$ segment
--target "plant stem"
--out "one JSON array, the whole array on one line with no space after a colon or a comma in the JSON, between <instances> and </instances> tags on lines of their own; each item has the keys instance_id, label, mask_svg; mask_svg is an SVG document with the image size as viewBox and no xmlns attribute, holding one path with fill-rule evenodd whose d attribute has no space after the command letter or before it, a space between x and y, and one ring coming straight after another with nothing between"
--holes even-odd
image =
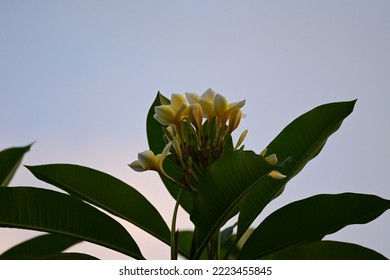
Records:
<instances>
[{"instance_id":1,"label":"plant stem","mask_svg":"<svg viewBox=\"0 0 390 280\"><path fill-rule=\"evenodd\" d=\"M220 230L217 230L214 234L212 238L210 240L210 253L209 258L212 260L219 260L220 258Z\"/></svg>"},{"instance_id":2,"label":"plant stem","mask_svg":"<svg viewBox=\"0 0 390 280\"><path fill-rule=\"evenodd\" d=\"M176 202L173 213L171 228L171 260L177 260L178 254L177 241L179 241L175 238L177 237L176 232L176 223L179 205L180 205L180 201L182 190L180 187L178 195L176 199Z\"/></svg>"}]
</instances>

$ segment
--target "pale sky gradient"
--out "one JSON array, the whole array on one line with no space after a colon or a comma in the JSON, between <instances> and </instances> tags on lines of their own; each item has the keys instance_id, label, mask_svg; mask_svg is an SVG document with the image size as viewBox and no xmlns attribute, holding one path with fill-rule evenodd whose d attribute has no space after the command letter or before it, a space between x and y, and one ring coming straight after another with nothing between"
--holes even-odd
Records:
<instances>
[{"instance_id":1,"label":"pale sky gradient","mask_svg":"<svg viewBox=\"0 0 390 280\"><path fill-rule=\"evenodd\" d=\"M336 134L331 137L320 155L289 183L284 194L270 205L266 214L292 201L320 193L358 192L375 194L390 199L390 188L388 183L390 132L389 128L390 74L390 1L342 1L229 1L223 0L185 1L0 1L0 91L2 108L0 112L0 149L36 142L24 159L23 164L74 163L98 169L118 177L136 188L154 203L169 224L173 203L155 173L135 173L126 165L134 160L139 152L147 149L145 126L146 114L158 90L169 97L172 93L203 92L210 87L234 101L247 100L244 111L247 115L240 126L241 130L249 128L245 147L259 152L294 118L323 103L358 99L355 110ZM369 224L349 227L328 238L358 243L376 250L390 258L390 210ZM124 222L147 258L169 258L169 249L154 239ZM0 252L36 233L12 229L0 229ZM94 245L82 244L73 249L105 258L124 258L124 256ZM47 186L34 178L25 168L21 167L11 185ZM185 215L181 215L178 227L183 229L192 226Z\"/></svg>"}]
</instances>

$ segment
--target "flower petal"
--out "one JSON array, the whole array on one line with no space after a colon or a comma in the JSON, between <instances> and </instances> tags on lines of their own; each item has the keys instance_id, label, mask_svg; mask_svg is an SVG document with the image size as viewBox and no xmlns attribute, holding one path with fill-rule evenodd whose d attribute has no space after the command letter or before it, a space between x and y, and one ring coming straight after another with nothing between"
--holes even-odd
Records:
<instances>
[{"instance_id":1,"label":"flower petal","mask_svg":"<svg viewBox=\"0 0 390 280\"><path fill-rule=\"evenodd\" d=\"M171 103L172 109L176 112L181 108L182 104L186 104L187 106L187 101L184 95L180 94L172 94L171 97Z\"/></svg>"},{"instance_id":2,"label":"flower petal","mask_svg":"<svg viewBox=\"0 0 390 280\"><path fill-rule=\"evenodd\" d=\"M215 91L210 88L204 92L201 96L201 99L207 101L213 102L215 98L215 97L217 94Z\"/></svg>"},{"instance_id":3,"label":"flower petal","mask_svg":"<svg viewBox=\"0 0 390 280\"><path fill-rule=\"evenodd\" d=\"M224 112L223 114L222 121L226 122L226 120L228 120L232 114L238 110L239 110L245 105L246 101L247 100L244 100L239 102L233 103L228 105L228 107Z\"/></svg>"},{"instance_id":4,"label":"flower petal","mask_svg":"<svg viewBox=\"0 0 390 280\"><path fill-rule=\"evenodd\" d=\"M214 117L215 116L212 108L213 106L213 102L208 100L200 99L199 102L200 106L201 105L203 113L204 113L205 117L207 117L210 122Z\"/></svg>"},{"instance_id":5,"label":"flower petal","mask_svg":"<svg viewBox=\"0 0 390 280\"><path fill-rule=\"evenodd\" d=\"M229 131L230 133L234 131L239 125L242 117L242 113L239 109L234 112L233 112L229 118Z\"/></svg>"},{"instance_id":6,"label":"flower petal","mask_svg":"<svg viewBox=\"0 0 390 280\"><path fill-rule=\"evenodd\" d=\"M243 100L242 101L229 104L228 107L229 109L232 108L240 109L245 105L246 101L245 99Z\"/></svg>"},{"instance_id":7,"label":"flower petal","mask_svg":"<svg viewBox=\"0 0 390 280\"><path fill-rule=\"evenodd\" d=\"M186 115L187 117L188 109L188 104L186 103L182 103L178 109L175 115L175 117L174 124L178 127L180 127L183 119Z\"/></svg>"},{"instance_id":8,"label":"flower petal","mask_svg":"<svg viewBox=\"0 0 390 280\"><path fill-rule=\"evenodd\" d=\"M200 97L197 93L185 93L188 103L191 104L199 103Z\"/></svg>"},{"instance_id":9,"label":"flower petal","mask_svg":"<svg viewBox=\"0 0 390 280\"><path fill-rule=\"evenodd\" d=\"M199 102L200 106L201 105L204 116L208 118L209 122L210 121L214 118L215 115L213 111L213 104L215 97L217 94L215 91L210 88L204 92L201 96Z\"/></svg>"},{"instance_id":10,"label":"flower petal","mask_svg":"<svg viewBox=\"0 0 390 280\"><path fill-rule=\"evenodd\" d=\"M155 170L157 166L157 160L155 155L152 151L148 150L138 154L138 161L140 165L145 169L143 170Z\"/></svg>"},{"instance_id":11,"label":"flower petal","mask_svg":"<svg viewBox=\"0 0 390 280\"><path fill-rule=\"evenodd\" d=\"M165 125L169 125L174 123L175 117L175 111L173 110L171 105L161 105L155 107L155 111L154 118L162 124Z\"/></svg>"},{"instance_id":12,"label":"flower petal","mask_svg":"<svg viewBox=\"0 0 390 280\"><path fill-rule=\"evenodd\" d=\"M196 104L192 104L189 106L189 110L188 115L191 122L194 126L195 128L199 130L202 127L203 113L201 105L198 103L194 103Z\"/></svg>"},{"instance_id":13,"label":"flower petal","mask_svg":"<svg viewBox=\"0 0 390 280\"><path fill-rule=\"evenodd\" d=\"M219 94L218 93L215 97L212 108L214 113L221 122L224 123L227 121L227 119L223 122L224 113L225 113L228 107L228 103L226 98L223 96Z\"/></svg>"},{"instance_id":14,"label":"flower petal","mask_svg":"<svg viewBox=\"0 0 390 280\"><path fill-rule=\"evenodd\" d=\"M134 170L138 172L142 172L146 170L142 167L142 166L138 160L137 160L133 161L133 162L129 164L129 168L130 167Z\"/></svg>"},{"instance_id":15,"label":"flower petal","mask_svg":"<svg viewBox=\"0 0 390 280\"><path fill-rule=\"evenodd\" d=\"M161 155L162 155L162 156L164 160L166 156L170 154L170 150L172 145L172 142L169 142L164 148L164 149Z\"/></svg>"}]
</instances>

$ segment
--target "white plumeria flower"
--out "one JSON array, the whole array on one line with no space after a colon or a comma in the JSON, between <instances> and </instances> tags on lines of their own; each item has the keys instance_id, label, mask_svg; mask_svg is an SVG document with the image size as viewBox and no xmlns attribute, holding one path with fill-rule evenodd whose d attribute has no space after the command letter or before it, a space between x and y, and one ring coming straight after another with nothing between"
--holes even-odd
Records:
<instances>
[{"instance_id":1,"label":"white plumeria flower","mask_svg":"<svg viewBox=\"0 0 390 280\"><path fill-rule=\"evenodd\" d=\"M235 103L229 104L228 103L227 98L219 94L217 94L214 99L212 109L218 120L221 124L225 124L230 117L235 111L239 110L244 106L246 101L244 100Z\"/></svg>"},{"instance_id":2,"label":"white plumeria flower","mask_svg":"<svg viewBox=\"0 0 390 280\"><path fill-rule=\"evenodd\" d=\"M201 105L197 103L195 103L190 105L189 104L188 116L190 120L190 122L194 125L197 130L199 130L203 127L202 126L203 113Z\"/></svg>"},{"instance_id":3,"label":"white plumeria flower","mask_svg":"<svg viewBox=\"0 0 390 280\"><path fill-rule=\"evenodd\" d=\"M215 91L210 88L208 90L204 92L201 96L195 93L186 93L187 101L191 104L199 103L201 106L204 116L205 117L210 121L214 118L215 115L212 108L213 108L213 104L215 97L217 94Z\"/></svg>"},{"instance_id":4,"label":"white plumeria flower","mask_svg":"<svg viewBox=\"0 0 390 280\"><path fill-rule=\"evenodd\" d=\"M154 154L153 151L147 150L138 154L138 160L134 161L130 164L129 165L132 169L136 171L141 172L148 170L153 170L158 172L168 177L169 177L165 172L163 169L163 162L166 157L170 154L170 150L173 142L169 142L165 147L162 153L157 155Z\"/></svg>"},{"instance_id":5,"label":"white plumeria flower","mask_svg":"<svg viewBox=\"0 0 390 280\"><path fill-rule=\"evenodd\" d=\"M171 99L171 104L165 105L156 106L155 111L154 118L162 124L165 125L175 125L178 127L180 127L182 121L186 114L187 109L188 105L187 101L184 95L180 94L172 94Z\"/></svg>"}]
</instances>

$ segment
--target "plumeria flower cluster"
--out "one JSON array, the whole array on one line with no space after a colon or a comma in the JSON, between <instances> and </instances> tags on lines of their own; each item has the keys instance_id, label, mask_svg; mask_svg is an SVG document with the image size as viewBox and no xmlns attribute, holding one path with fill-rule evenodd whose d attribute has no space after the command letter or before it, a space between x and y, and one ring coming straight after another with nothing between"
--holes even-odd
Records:
<instances>
[{"instance_id":1,"label":"plumeria flower cluster","mask_svg":"<svg viewBox=\"0 0 390 280\"><path fill-rule=\"evenodd\" d=\"M171 100L161 99L161 105L155 107L155 112L154 117L163 127L166 146L164 150L161 154L156 155L151 151L145 151L138 154L138 159L129 165L136 171L154 170L173 181L181 187L191 191L196 192L200 177L214 161L221 157L226 147L232 147L231 140L231 133L236 130L244 116L241 110L245 104L245 100L233 103L229 103L227 98L217 93L213 89L209 89L201 95L195 93L177 94L172 94ZM165 173L163 166L163 161L168 155L180 168L181 172L179 180L175 180ZM248 131L246 130L242 132L234 149L239 149ZM275 154L265 158L272 165L276 164L277 160ZM271 171L270 176L280 179L283 175L277 175ZM260 155L265 157L265 153Z\"/></svg>"}]
</instances>

